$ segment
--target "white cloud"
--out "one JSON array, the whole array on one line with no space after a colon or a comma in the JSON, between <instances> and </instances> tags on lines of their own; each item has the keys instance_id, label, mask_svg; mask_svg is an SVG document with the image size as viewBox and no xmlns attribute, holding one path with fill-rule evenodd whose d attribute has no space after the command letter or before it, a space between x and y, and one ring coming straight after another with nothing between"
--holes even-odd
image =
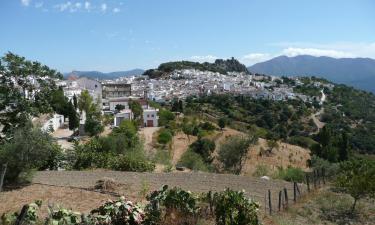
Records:
<instances>
[{"instance_id":1,"label":"white cloud","mask_svg":"<svg viewBox=\"0 0 375 225\"><path fill-rule=\"evenodd\" d=\"M205 56L194 56L190 57L190 60L200 62L213 62L217 59L219 58L216 56L211 55L207 55Z\"/></svg>"},{"instance_id":2,"label":"white cloud","mask_svg":"<svg viewBox=\"0 0 375 225\"><path fill-rule=\"evenodd\" d=\"M57 8L62 12L66 10L71 9L69 8L73 5L72 4L69 0L68 2L59 4L55 6Z\"/></svg>"},{"instance_id":3,"label":"white cloud","mask_svg":"<svg viewBox=\"0 0 375 225\"><path fill-rule=\"evenodd\" d=\"M24 6L29 6L31 2L31 0L21 0L21 4Z\"/></svg>"},{"instance_id":4,"label":"white cloud","mask_svg":"<svg viewBox=\"0 0 375 225\"><path fill-rule=\"evenodd\" d=\"M101 9L104 13L107 9L107 4L103 3L102 5L101 3Z\"/></svg>"},{"instance_id":5,"label":"white cloud","mask_svg":"<svg viewBox=\"0 0 375 225\"><path fill-rule=\"evenodd\" d=\"M86 10L90 10L91 3L87 1L84 3L84 7Z\"/></svg>"},{"instance_id":6,"label":"white cloud","mask_svg":"<svg viewBox=\"0 0 375 225\"><path fill-rule=\"evenodd\" d=\"M271 54L265 53L252 53L245 55L240 58L239 60L246 65L251 65L271 59L273 56Z\"/></svg>"},{"instance_id":7,"label":"white cloud","mask_svg":"<svg viewBox=\"0 0 375 225\"><path fill-rule=\"evenodd\" d=\"M114 8L113 11L113 13L117 13L121 11L120 10L119 8Z\"/></svg>"},{"instance_id":8,"label":"white cloud","mask_svg":"<svg viewBox=\"0 0 375 225\"><path fill-rule=\"evenodd\" d=\"M78 3L75 3L75 7L78 9L80 9L82 5L80 2L76 2Z\"/></svg>"},{"instance_id":9,"label":"white cloud","mask_svg":"<svg viewBox=\"0 0 375 225\"><path fill-rule=\"evenodd\" d=\"M336 58L342 58L355 57L355 55L351 53L347 52L330 49L326 49L308 48L297 48L289 47L291 48L284 49L282 52L282 54L287 56L292 57L299 55L303 55L322 56L326 56Z\"/></svg>"}]
</instances>

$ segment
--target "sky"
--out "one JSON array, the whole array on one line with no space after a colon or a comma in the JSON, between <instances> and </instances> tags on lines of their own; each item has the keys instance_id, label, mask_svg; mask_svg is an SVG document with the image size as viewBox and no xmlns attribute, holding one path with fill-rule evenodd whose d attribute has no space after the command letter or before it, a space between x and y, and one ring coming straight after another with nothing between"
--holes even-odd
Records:
<instances>
[{"instance_id":1,"label":"sky","mask_svg":"<svg viewBox=\"0 0 375 225\"><path fill-rule=\"evenodd\" d=\"M0 56L10 51L31 60L36 60L62 72L68 72L74 70L97 70L105 72L126 70L137 68L147 69L157 67L160 63L179 60L206 61L212 62L217 58L235 57L247 66L281 55L293 56L307 54L316 56L347 57L366 57L375 58L375 0L316 0L312 1L288 0L137 0L0 0Z\"/></svg>"}]
</instances>

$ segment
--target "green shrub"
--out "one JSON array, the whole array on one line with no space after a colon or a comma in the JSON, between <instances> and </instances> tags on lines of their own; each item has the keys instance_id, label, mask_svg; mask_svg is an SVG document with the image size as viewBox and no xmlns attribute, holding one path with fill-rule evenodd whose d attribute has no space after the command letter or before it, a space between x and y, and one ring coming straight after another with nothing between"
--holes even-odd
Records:
<instances>
[{"instance_id":1,"label":"green shrub","mask_svg":"<svg viewBox=\"0 0 375 225\"><path fill-rule=\"evenodd\" d=\"M212 154L215 149L216 146L214 141L208 139L200 138L199 139L190 145L190 149L201 156L206 163L211 163L213 160Z\"/></svg>"},{"instance_id":2,"label":"green shrub","mask_svg":"<svg viewBox=\"0 0 375 225\"><path fill-rule=\"evenodd\" d=\"M219 193L215 193L213 198L214 202L216 219L216 224L219 225L235 224L238 225L256 225L260 224L257 213L259 206L257 203L245 197L244 192L237 191L233 191L228 189L223 192Z\"/></svg>"},{"instance_id":3,"label":"green shrub","mask_svg":"<svg viewBox=\"0 0 375 225\"><path fill-rule=\"evenodd\" d=\"M216 129L216 128L212 123L208 122L203 122L205 123L200 123L199 127L204 130L208 131L212 131Z\"/></svg>"},{"instance_id":4,"label":"green shrub","mask_svg":"<svg viewBox=\"0 0 375 225\"><path fill-rule=\"evenodd\" d=\"M169 143L172 139L173 136L172 135L171 131L167 129L162 129L159 133L158 137L157 139L160 144L165 144Z\"/></svg>"},{"instance_id":5,"label":"green shrub","mask_svg":"<svg viewBox=\"0 0 375 225\"><path fill-rule=\"evenodd\" d=\"M143 157L135 156L131 154L126 154L128 155L114 157L112 160L113 160L110 164L110 169L121 171L144 172L150 172L154 171L155 167L155 164L147 160Z\"/></svg>"},{"instance_id":6,"label":"green shrub","mask_svg":"<svg viewBox=\"0 0 375 225\"><path fill-rule=\"evenodd\" d=\"M146 224L171 224L172 221L174 225L175 224L186 224L190 225L196 224L197 218L196 216L199 210L198 206L198 201L196 197L192 195L192 193L181 189L176 187L169 189L167 184L159 190L153 192L147 196L147 200L151 203L146 206Z\"/></svg>"},{"instance_id":7,"label":"green shrub","mask_svg":"<svg viewBox=\"0 0 375 225\"><path fill-rule=\"evenodd\" d=\"M192 151L193 150L187 150L182 156L179 162L178 163L179 166L183 166L195 171L199 170L200 171L208 171L208 167L207 166L204 162L203 158L198 154Z\"/></svg>"},{"instance_id":8,"label":"green shrub","mask_svg":"<svg viewBox=\"0 0 375 225\"><path fill-rule=\"evenodd\" d=\"M276 176L277 178L282 179L286 181L294 182L298 182L300 183L304 181L305 175L304 171L301 170L303 169L290 167L286 169L279 169L278 173Z\"/></svg>"},{"instance_id":9,"label":"green shrub","mask_svg":"<svg viewBox=\"0 0 375 225\"><path fill-rule=\"evenodd\" d=\"M300 136L293 136L288 139L288 143L299 146L306 148L310 148L311 147L315 144L316 144L316 141L308 137Z\"/></svg>"},{"instance_id":10,"label":"green shrub","mask_svg":"<svg viewBox=\"0 0 375 225\"><path fill-rule=\"evenodd\" d=\"M30 174L30 171L35 170L43 170L48 169L52 170L56 169L61 165L62 159L62 151L60 147L48 133L44 132L39 128L23 127L25 128L20 128L15 131L12 139L0 146L0 165L7 164L7 172L5 178L5 183L23 182L26 180L22 180L20 175L25 174Z\"/></svg>"}]
</instances>

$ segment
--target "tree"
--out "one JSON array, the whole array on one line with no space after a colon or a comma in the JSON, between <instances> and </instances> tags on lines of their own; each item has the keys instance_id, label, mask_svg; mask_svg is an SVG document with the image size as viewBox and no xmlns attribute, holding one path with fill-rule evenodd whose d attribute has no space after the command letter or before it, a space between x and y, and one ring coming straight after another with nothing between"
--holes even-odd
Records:
<instances>
[{"instance_id":1,"label":"tree","mask_svg":"<svg viewBox=\"0 0 375 225\"><path fill-rule=\"evenodd\" d=\"M79 115L78 115L74 106L72 102L70 101L68 104L68 109L67 107L69 122L69 128L70 130L74 130L79 127Z\"/></svg>"},{"instance_id":2,"label":"tree","mask_svg":"<svg viewBox=\"0 0 375 225\"><path fill-rule=\"evenodd\" d=\"M269 148L269 153L273 153L272 152L275 147L276 149L279 148L279 145L277 141L272 139L271 140L267 140L267 145Z\"/></svg>"},{"instance_id":3,"label":"tree","mask_svg":"<svg viewBox=\"0 0 375 225\"><path fill-rule=\"evenodd\" d=\"M118 104L115 106L115 110L120 111L126 108L124 107L126 106L119 104Z\"/></svg>"},{"instance_id":4,"label":"tree","mask_svg":"<svg viewBox=\"0 0 375 225\"><path fill-rule=\"evenodd\" d=\"M218 124L221 129L222 131L223 129L226 125L227 121L226 118L222 117L218 120Z\"/></svg>"},{"instance_id":5,"label":"tree","mask_svg":"<svg viewBox=\"0 0 375 225\"><path fill-rule=\"evenodd\" d=\"M77 109L78 105L78 101L76 96L74 93L73 98L73 104L75 109Z\"/></svg>"},{"instance_id":6,"label":"tree","mask_svg":"<svg viewBox=\"0 0 375 225\"><path fill-rule=\"evenodd\" d=\"M12 131L16 128L24 126L28 121L32 117L38 116L39 114L52 112L52 108L49 100L52 92L57 89L54 79L58 78L62 78L63 75L38 62L32 62L10 52L8 52L5 56L0 59L0 99L0 124L3 124L1 131L7 138L12 137Z\"/></svg>"},{"instance_id":7,"label":"tree","mask_svg":"<svg viewBox=\"0 0 375 225\"><path fill-rule=\"evenodd\" d=\"M353 160L342 162L340 165L340 173L336 180L335 185L338 188L342 191L351 195L355 199L351 208L351 213L353 213L355 209L358 200L362 198L367 197L375 198L375 161L371 160L361 159L351 159Z\"/></svg>"},{"instance_id":8,"label":"tree","mask_svg":"<svg viewBox=\"0 0 375 225\"><path fill-rule=\"evenodd\" d=\"M141 102L135 101L130 101L129 103L129 107L132 111L134 115L134 119L137 121L138 125L143 124L143 109L141 104L139 103Z\"/></svg>"},{"instance_id":9,"label":"tree","mask_svg":"<svg viewBox=\"0 0 375 225\"><path fill-rule=\"evenodd\" d=\"M215 149L216 146L214 141L207 139L203 138L199 138L199 139L190 145L191 150L201 155L203 159L206 163L211 163L213 160L212 154Z\"/></svg>"},{"instance_id":10,"label":"tree","mask_svg":"<svg viewBox=\"0 0 375 225\"><path fill-rule=\"evenodd\" d=\"M171 121L175 119L175 115L170 111L169 110L161 109L159 112L159 125L161 126L165 126Z\"/></svg>"},{"instance_id":11,"label":"tree","mask_svg":"<svg viewBox=\"0 0 375 225\"><path fill-rule=\"evenodd\" d=\"M88 114L89 114L93 104L93 99L91 95L89 94L88 90L83 90L80 95L78 101L78 108L81 112L85 111L87 115Z\"/></svg>"},{"instance_id":12,"label":"tree","mask_svg":"<svg viewBox=\"0 0 375 225\"><path fill-rule=\"evenodd\" d=\"M28 173L33 169L41 170L50 169L56 169L59 167L62 154L61 148L48 133L41 131L40 127L33 128L31 123L26 125L25 127L19 128L15 131L12 139L0 147L0 165L7 163L8 167L5 180L8 183L20 181L21 175L23 173Z\"/></svg>"},{"instance_id":13,"label":"tree","mask_svg":"<svg viewBox=\"0 0 375 225\"><path fill-rule=\"evenodd\" d=\"M54 90L52 91L50 103L52 107L55 112L64 116L64 117L68 117L69 116L68 107L69 102L67 97L65 97L62 87L60 87L56 90Z\"/></svg>"},{"instance_id":14,"label":"tree","mask_svg":"<svg viewBox=\"0 0 375 225\"><path fill-rule=\"evenodd\" d=\"M189 142L190 140L190 135L193 135L194 127L192 124L186 122L182 124L182 131L187 135Z\"/></svg>"},{"instance_id":15,"label":"tree","mask_svg":"<svg viewBox=\"0 0 375 225\"><path fill-rule=\"evenodd\" d=\"M98 120L91 116L88 116L84 125L84 130L91 136L96 136L103 132L104 128L101 123L100 120Z\"/></svg>"},{"instance_id":16,"label":"tree","mask_svg":"<svg viewBox=\"0 0 375 225\"><path fill-rule=\"evenodd\" d=\"M343 132L345 133L342 133L339 149L339 153L338 151L339 156L339 160L342 161L348 160L350 148L347 133Z\"/></svg>"},{"instance_id":17,"label":"tree","mask_svg":"<svg viewBox=\"0 0 375 225\"><path fill-rule=\"evenodd\" d=\"M226 139L224 143L220 146L218 154L218 160L222 163L225 170L238 174L242 171L242 165L245 158L248 152L250 146L256 143L258 139L255 135L251 135L245 136L238 135L236 136L231 136Z\"/></svg>"}]
</instances>

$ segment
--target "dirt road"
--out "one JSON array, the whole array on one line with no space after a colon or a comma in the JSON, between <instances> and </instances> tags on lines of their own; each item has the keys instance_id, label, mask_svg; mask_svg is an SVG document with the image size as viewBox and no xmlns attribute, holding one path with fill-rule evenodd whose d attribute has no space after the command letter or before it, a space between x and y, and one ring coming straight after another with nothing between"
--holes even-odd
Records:
<instances>
[{"instance_id":1,"label":"dirt road","mask_svg":"<svg viewBox=\"0 0 375 225\"><path fill-rule=\"evenodd\" d=\"M143 127L145 128L141 128L139 132L140 136L143 138L144 142L144 146L146 153L153 152L154 149L153 144L153 137L154 133L158 131L161 128L159 127Z\"/></svg>"}]
</instances>

